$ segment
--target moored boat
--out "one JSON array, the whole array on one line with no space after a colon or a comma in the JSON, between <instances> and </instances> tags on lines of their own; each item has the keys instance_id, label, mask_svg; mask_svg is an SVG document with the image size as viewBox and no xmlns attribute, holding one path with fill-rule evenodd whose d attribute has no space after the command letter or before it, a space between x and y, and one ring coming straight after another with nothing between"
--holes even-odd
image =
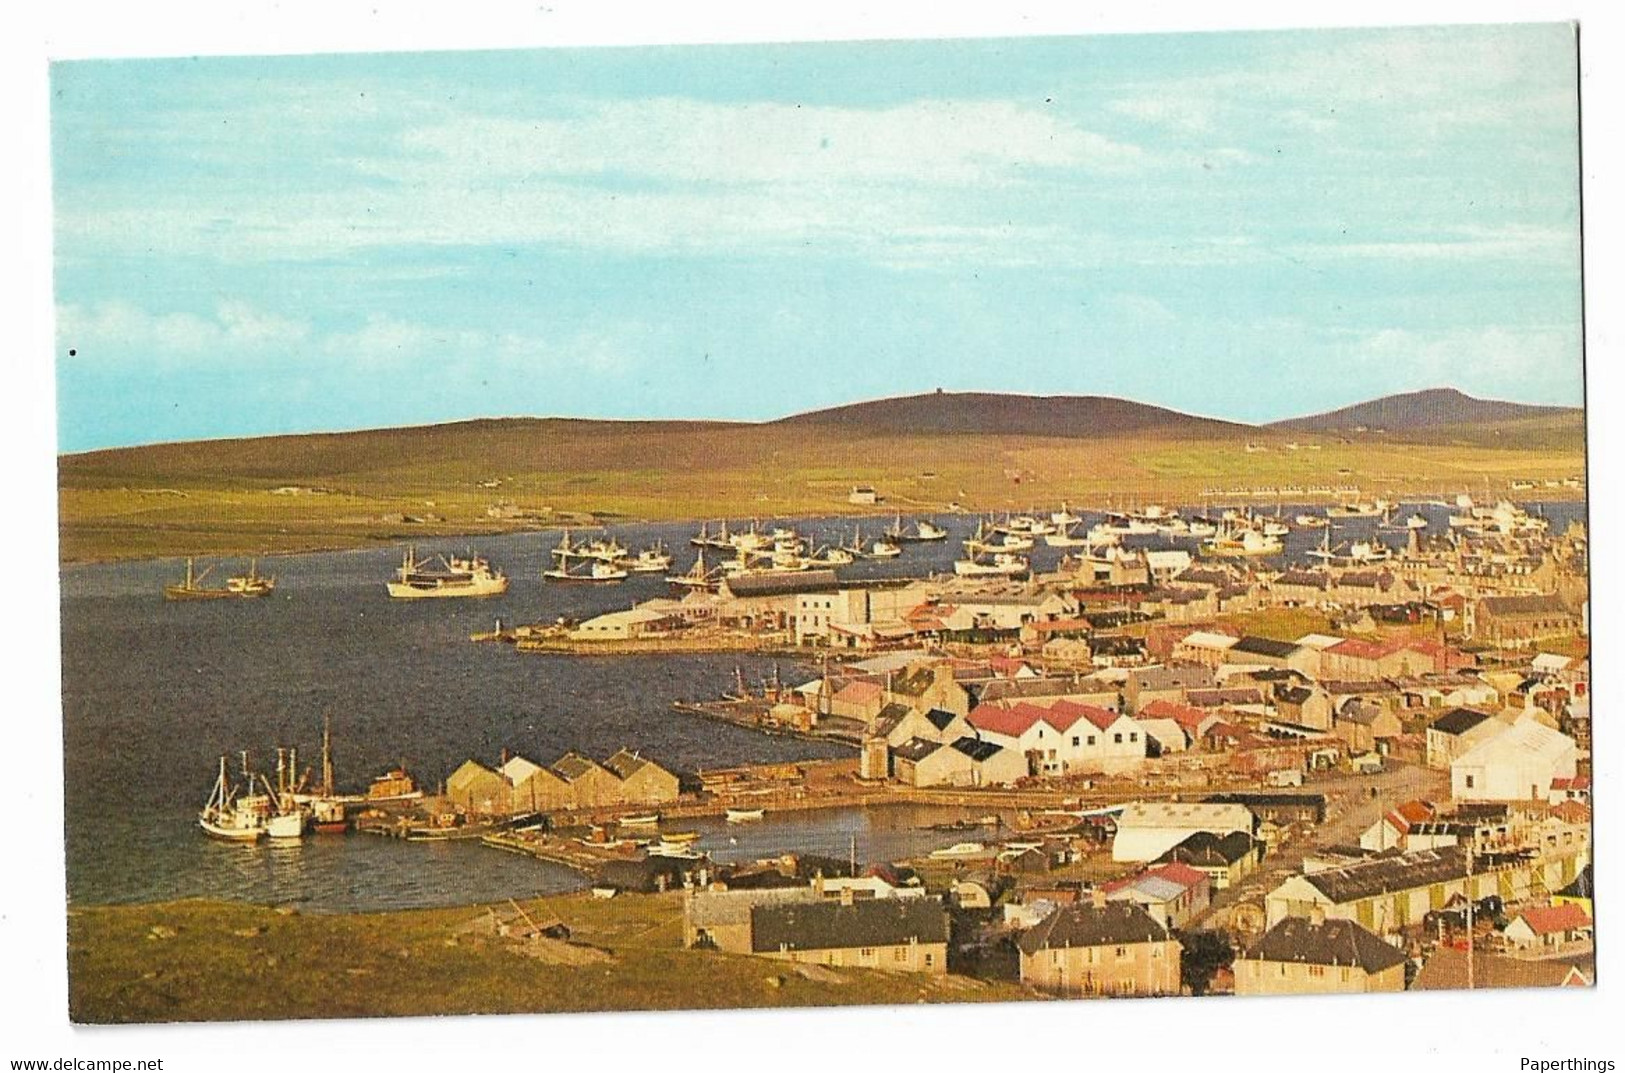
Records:
<instances>
[{"instance_id":1,"label":"moored boat","mask_svg":"<svg viewBox=\"0 0 1625 1073\"><path fill-rule=\"evenodd\" d=\"M758 821L764 818L765 810L760 808L750 809L727 808L725 815L726 821L730 823L741 823Z\"/></svg>"},{"instance_id":2,"label":"moored boat","mask_svg":"<svg viewBox=\"0 0 1625 1073\"><path fill-rule=\"evenodd\" d=\"M465 558L441 559L442 569L429 568L425 561L416 560L415 548L409 546L405 552L395 580L385 583L391 598L428 598L481 597L505 594L509 581L500 571L494 570L486 560L471 554Z\"/></svg>"},{"instance_id":3,"label":"moored boat","mask_svg":"<svg viewBox=\"0 0 1625 1073\"><path fill-rule=\"evenodd\" d=\"M238 795L228 780L226 758L221 755L217 778L208 800L199 815L199 826L208 836L224 841L250 843L257 841L266 835L270 804L269 796L249 793Z\"/></svg>"},{"instance_id":4,"label":"moored boat","mask_svg":"<svg viewBox=\"0 0 1625 1073\"><path fill-rule=\"evenodd\" d=\"M195 572L193 558L187 557L185 577L181 582L165 586L164 593L166 600L175 601L263 597L275 589L275 577L258 575L256 561L251 560L249 570L246 574L229 577L223 587L205 587L202 583L213 567L205 567L201 573Z\"/></svg>"}]
</instances>

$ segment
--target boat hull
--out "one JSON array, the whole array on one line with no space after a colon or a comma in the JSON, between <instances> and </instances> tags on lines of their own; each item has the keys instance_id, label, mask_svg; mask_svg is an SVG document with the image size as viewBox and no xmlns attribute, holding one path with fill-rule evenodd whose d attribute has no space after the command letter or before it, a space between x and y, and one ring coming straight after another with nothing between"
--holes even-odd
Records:
<instances>
[{"instance_id":1,"label":"boat hull","mask_svg":"<svg viewBox=\"0 0 1625 1073\"><path fill-rule=\"evenodd\" d=\"M492 581L454 582L431 586L422 586L397 582L386 582L388 593L392 598L403 599L444 598L473 598L500 595L507 591L508 583L506 577Z\"/></svg>"},{"instance_id":2,"label":"boat hull","mask_svg":"<svg viewBox=\"0 0 1625 1073\"><path fill-rule=\"evenodd\" d=\"M257 842L266 835L265 827L245 827L224 826L204 816L199 817L199 827L210 837L224 842L245 843Z\"/></svg>"}]
</instances>

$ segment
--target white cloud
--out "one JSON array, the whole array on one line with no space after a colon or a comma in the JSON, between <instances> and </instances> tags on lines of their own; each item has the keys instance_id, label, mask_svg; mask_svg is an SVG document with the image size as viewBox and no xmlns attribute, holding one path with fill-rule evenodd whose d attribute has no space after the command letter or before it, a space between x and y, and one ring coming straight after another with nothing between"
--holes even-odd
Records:
<instances>
[{"instance_id":1,"label":"white cloud","mask_svg":"<svg viewBox=\"0 0 1625 1073\"><path fill-rule=\"evenodd\" d=\"M167 356L189 357L216 351L256 351L299 344L309 336L309 325L232 300L222 302L213 317L186 312L152 313L126 301L117 300L86 306L70 303L57 307L58 338L63 349L140 355L160 359Z\"/></svg>"},{"instance_id":2,"label":"white cloud","mask_svg":"<svg viewBox=\"0 0 1625 1073\"><path fill-rule=\"evenodd\" d=\"M406 161L415 180L475 187L545 176L623 176L672 182L719 184L791 183L799 186L858 181L905 181L911 184L994 183L1023 177L1023 169L1117 170L1142 164L1148 156L1140 147L1121 143L1034 109L996 101L922 101L884 109L816 107L768 102L725 105L680 98L584 105L569 116L522 119L464 117L409 131L402 141L419 159Z\"/></svg>"},{"instance_id":3,"label":"white cloud","mask_svg":"<svg viewBox=\"0 0 1625 1073\"><path fill-rule=\"evenodd\" d=\"M1428 331L1401 329L1386 329L1360 335L1344 350L1349 359L1364 366L1379 366L1388 372L1396 383L1421 388L1448 382L1472 393L1479 384L1478 393L1525 399L1578 400L1582 394L1581 338L1578 329L1488 326Z\"/></svg>"}]
</instances>

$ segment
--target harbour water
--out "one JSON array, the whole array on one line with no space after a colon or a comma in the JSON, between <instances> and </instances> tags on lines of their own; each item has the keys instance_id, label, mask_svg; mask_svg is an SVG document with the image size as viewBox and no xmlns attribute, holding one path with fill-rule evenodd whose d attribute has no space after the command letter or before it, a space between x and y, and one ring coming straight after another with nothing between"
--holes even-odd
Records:
<instances>
[{"instance_id":1,"label":"harbour water","mask_svg":"<svg viewBox=\"0 0 1625 1073\"><path fill-rule=\"evenodd\" d=\"M259 567L279 579L272 597L241 601L165 602L161 589L184 571L178 559L70 566L61 571L67 876L70 902L94 903L210 897L304 904L317 910L361 910L463 903L577 888L581 878L563 868L465 843L428 845L359 836L311 838L298 847L220 845L202 836L194 823L219 756L247 748L264 768L278 745L298 745L302 766L316 764L321 717L331 714L341 789L359 790L373 774L402 763L430 789L467 757L494 762L504 747L546 762L571 748L602 757L625 745L678 769L851 755L839 746L768 736L674 712L672 701L711 699L732 686L737 669L753 684L778 671L790 682L814 676L813 664L740 655L579 658L521 654L504 645L471 644L468 635L494 625L582 618L665 593L660 576L638 576L615 586L544 585L539 577L558 532L422 542L420 553L481 552L511 577L506 595L478 600L390 600L383 585L399 563L399 548L267 557ZM844 857L854 836L863 860L917 854L964 838L920 829L936 819L907 808L815 812L737 828L696 822L704 847L721 859L767 856L793 847ZM941 516L949 541L907 546L901 559L842 569L850 577L950 572L974 517ZM697 526L686 524L619 526L610 532L634 550L660 538L678 554L676 571L694 561L687 540ZM827 519L797 524L816 544L850 542L855 520ZM1296 531L1288 539L1288 559L1297 559L1321 540L1318 531ZM1584 505L1564 503L1542 507L1559 531ZM1340 523L1337 541L1370 537L1375 521ZM1052 568L1061 552L1040 546L1033 555L1035 569ZM1448 509L1418 507L1439 532ZM884 525L871 519L862 528L872 541ZM1131 538L1129 542L1173 547L1163 538Z\"/></svg>"}]
</instances>

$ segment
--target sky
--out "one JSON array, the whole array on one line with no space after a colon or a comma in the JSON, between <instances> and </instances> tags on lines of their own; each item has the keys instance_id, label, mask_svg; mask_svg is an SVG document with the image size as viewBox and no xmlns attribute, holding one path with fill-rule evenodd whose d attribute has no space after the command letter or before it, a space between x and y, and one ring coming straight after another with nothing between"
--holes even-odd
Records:
<instances>
[{"instance_id":1,"label":"sky","mask_svg":"<svg viewBox=\"0 0 1625 1073\"><path fill-rule=\"evenodd\" d=\"M935 389L1114 395L1235 421L1275 421L1395 392L1447 385L1484 397L1578 406L1582 399L1576 75L1573 28L1555 23L1506 26L905 42L703 46L55 62L51 74L59 449L66 452L150 442L424 423L485 416L768 419L845 402Z\"/></svg>"}]
</instances>

